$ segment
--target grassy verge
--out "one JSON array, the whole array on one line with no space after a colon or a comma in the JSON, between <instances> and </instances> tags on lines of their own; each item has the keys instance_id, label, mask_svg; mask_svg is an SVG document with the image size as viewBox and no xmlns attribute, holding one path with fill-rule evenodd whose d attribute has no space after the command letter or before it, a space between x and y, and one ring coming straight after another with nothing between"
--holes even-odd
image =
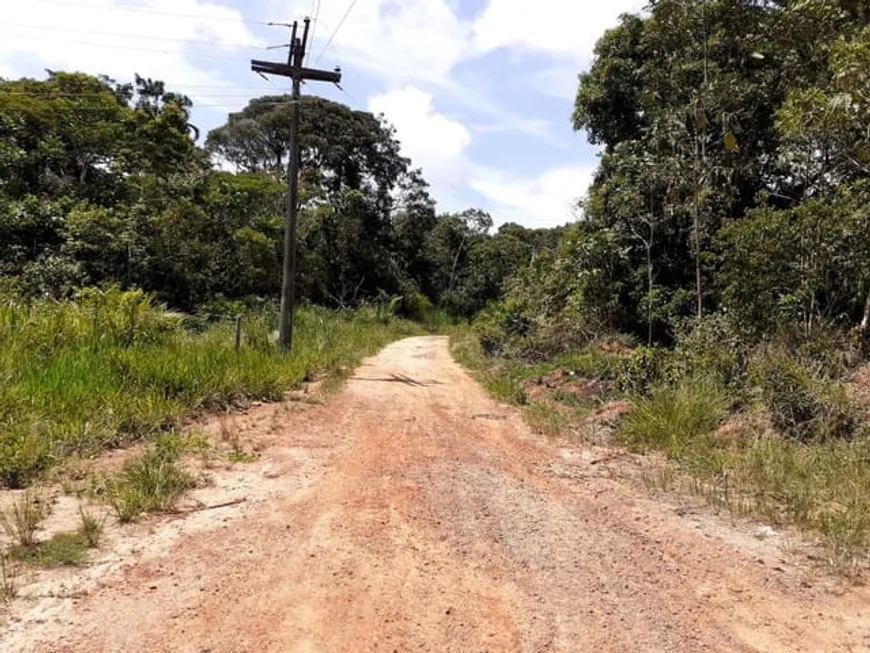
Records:
<instances>
[{"instance_id":1,"label":"grassy verge","mask_svg":"<svg viewBox=\"0 0 870 653\"><path fill-rule=\"evenodd\" d=\"M486 356L473 332L455 334L452 349L458 361L467 367L495 398L521 406L530 424L542 433L573 434L586 413L581 410L570 411L572 399L554 391L541 398L528 396L528 380L561 369L572 369L581 377L617 382L615 391L606 398L631 401L635 409L623 418L615 434L615 443L637 453L662 452L668 457L667 466L647 472L642 480L651 489L684 492L737 516L756 518L777 526L793 526L821 539L830 568L849 577L862 576L870 567L870 435L868 427L843 399L843 384L810 376L795 359L763 358L750 366L749 380L739 388L727 387L717 375L656 370L662 361L645 350L621 359L589 350L542 363ZM842 437L846 424L850 436Z\"/></svg>"},{"instance_id":2,"label":"grassy verge","mask_svg":"<svg viewBox=\"0 0 870 653\"><path fill-rule=\"evenodd\" d=\"M519 407L522 411L527 422L537 431L548 436L557 436L570 430L592 410L602 405L603 397L586 397L571 393L556 391L540 397L531 396L527 389L533 386L535 380L561 370L569 370L575 378L595 378L611 382L615 377L618 362L616 358L591 349L561 356L549 361L531 363L520 360L488 356L483 349L476 334L469 328L453 331L451 338L451 350L457 361L470 371L477 381L497 400Z\"/></svg>"},{"instance_id":3,"label":"grassy verge","mask_svg":"<svg viewBox=\"0 0 870 653\"><path fill-rule=\"evenodd\" d=\"M658 490L677 490L701 498L711 505L736 516L757 518L776 526L793 526L820 537L828 565L838 573L857 578L870 569L870 440L866 437L805 443L775 435L761 436L758 416L744 415L746 424L725 436L711 430L723 413L717 399L711 400L707 390L688 390L694 405L689 417L673 415L670 408L645 406L627 418L618 434L620 441L636 451L664 450L676 468L645 483ZM694 430L683 430L693 419ZM679 401L666 400L672 407Z\"/></svg>"},{"instance_id":4,"label":"grassy verge","mask_svg":"<svg viewBox=\"0 0 870 653\"><path fill-rule=\"evenodd\" d=\"M222 409L254 400L279 401L284 392L316 373L340 374L391 341L418 332L417 326L373 310L334 312L307 307L298 313L293 354L285 355L272 344L277 322L273 312L261 311L243 316L241 350L235 351L234 324L225 322L191 328L185 317L166 312L141 294L109 290L84 292L76 301L27 303L14 297L0 297L0 486L26 487L52 466L70 457L94 455L103 450L150 438L178 427L183 418L200 410Z\"/></svg>"}]
</instances>

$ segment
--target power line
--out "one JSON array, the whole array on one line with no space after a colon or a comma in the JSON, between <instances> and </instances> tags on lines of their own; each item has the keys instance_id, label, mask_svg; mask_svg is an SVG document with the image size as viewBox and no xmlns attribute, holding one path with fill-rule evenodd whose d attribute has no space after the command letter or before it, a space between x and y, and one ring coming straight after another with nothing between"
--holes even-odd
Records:
<instances>
[{"instance_id":1,"label":"power line","mask_svg":"<svg viewBox=\"0 0 870 653\"><path fill-rule=\"evenodd\" d=\"M60 92L56 93L48 92L6 92L0 91L0 99L7 97L18 97L40 99L95 98L95 99L107 97L113 92L107 88L106 93L68 93ZM205 94L195 93L196 98L245 98L252 97L250 93ZM167 93L173 93L177 95L187 95L185 92L167 91ZM263 91L268 89L259 87L253 90Z\"/></svg>"},{"instance_id":2,"label":"power line","mask_svg":"<svg viewBox=\"0 0 870 653\"><path fill-rule=\"evenodd\" d=\"M237 60L237 57L230 54L211 54L199 52L193 52L173 50L159 50L145 47L127 46L89 41L71 40L64 40L59 42L50 37L34 36L13 35L7 38L11 40L15 39L28 41L39 40L49 40L55 43L74 45L79 45L97 48L131 51L139 51L154 54L163 54L182 55L186 58L194 58L227 60Z\"/></svg>"},{"instance_id":3,"label":"power line","mask_svg":"<svg viewBox=\"0 0 870 653\"><path fill-rule=\"evenodd\" d=\"M316 9L314 13L312 30L311 39L312 49L314 44L319 18L322 3L321 0L316 0ZM313 5L315 1L313 0Z\"/></svg>"},{"instance_id":4,"label":"power line","mask_svg":"<svg viewBox=\"0 0 870 653\"><path fill-rule=\"evenodd\" d=\"M108 9L117 11L134 12L156 15L172 16L182 18L188 18L212 21L239 23L264 26L268 25L268 21L262 21L248 20L241 18L233 18L222 16L211 16L207 17L195 14L163 11L143 7L108 5L100 5L88 3L76 2L65 2L57 0L42 0L42 2L73 8L97 9L102 10ZM233 11L228 8L223 8L229 11Z\"/></svg>"},{"instance_id":5,"label":"power line","mask_svg":"<svg viewBox=\"0 0 870 653\"><path fill-rule=\"evenodd\" d=\"M318 63L335 38L341 28L349 16L351 12L357 3L358 0L352 0L347 10L335 30L332 34L315 62Z\"/></svg>"},{"instance_id":6,"label":"power line","mask_svg":"<svg viewBox=\"0 0 870 653\"><path fill-rule=\"evenodd\" d=\"M77 105L69 109L76 111L111 112L126 108L132 108L121 105L108 107L98 106L87 106ZM239 104L217 104L199 103L198 108L234 110L239 108ZM0 112L20 112L28 110L23 107L7 106L0 104ZM292 100L284 101L270 101L260 103L269 106L275 106L292 105L296 103Z\"/></svg>"},{"instance_id":7,"label":"power line","mask_svg":"<svg viewBox=\"0 0 870 653\"><path fill-rule=\"evenodd\" d=\"M245 49L262 50L267 48L261 45L243 44L227 44L217 41L192 40L176 38L113 32L108 32L92 30L83 30L76 28L69 28L50 26L27 24L4 23L5 26L15 27L28 29L67 32L79 34L88 34L98 36L104 36L129 39L162 41L183 43L235 49Z\"/></svg>"}]
</instances>

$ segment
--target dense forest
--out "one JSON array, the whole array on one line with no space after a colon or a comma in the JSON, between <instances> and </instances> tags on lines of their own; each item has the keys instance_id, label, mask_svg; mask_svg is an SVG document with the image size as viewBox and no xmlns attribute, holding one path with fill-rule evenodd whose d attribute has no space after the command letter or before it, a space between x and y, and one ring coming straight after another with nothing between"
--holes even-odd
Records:
<instances>
[{"instance_id":1,"label":"dense forest","mask_svg":"<svg viewBox=\"0 0 870 653\"><path fill-rule=\"evenodd\" d=\"M162 82L138 77L133 85L76 73L50 72L46 80L0 81L0 275L30 297L66 297L81 287L111 284L146 290L173 308L191 312L217 299L274 299L280 290L284 194L289 149L289 96L259 97L196 145L199 130L190 123L191 100L167 90ZM556 245L557 233L506 225L491 235L492 217L476 209L453 215L437 215L422 174L403 156L393 130L382 118L316 97L305 97L300 141L303 166L298 254L300 262L297 286L302 300L332 308L401 297L404 310L415 316L435 303L458 315L470 316L501 293L503 280L530 260L536 250Z\"/></svg>"},{"instance_id":2,"label":"dense forest","mask_svg":"<svg viewBox=\"0 0 870 653\"><path fill-rule=\"evenodd\" d=\"M595 182L583 203L584 220L572 228L552 255L539 257L532 268L522 271L509 294L514 322L529 330L544 329L555 322L578 338L609 331L631 333L643 341L670 344L689 319L714 314L726 315L755 339L787 328L808 336L827 327L870 329L870 50L870 11L862 1L659 0L644 15L626 15L598 41L592 68L581 76L573 120L602 151Z\"/></svg>"}]
</instances>

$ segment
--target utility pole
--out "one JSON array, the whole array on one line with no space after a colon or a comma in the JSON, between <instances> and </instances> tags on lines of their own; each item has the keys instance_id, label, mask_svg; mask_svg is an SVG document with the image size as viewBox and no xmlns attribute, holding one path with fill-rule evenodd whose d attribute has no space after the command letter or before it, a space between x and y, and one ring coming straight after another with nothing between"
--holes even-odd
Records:
<instances>
[{"instance_id":1,"label":"utility pole","mask_svg":"<svg viewBox=\"0 0 870 653\"><path fill-rule=\"evenodd\" d=\"M280 315L279 345L289 352L292 348L293 326L295 307L296 234L298 203L300 157L299 136L299 128L301 116L301 83L307 80L329 82L337 84L341 81L341 70L329 71L312 69L303 67L310 27L310 19L305 18L302 40L297 37L298 22L294 21L291 27L291 37L287 64L255 60L251 60L251 68L255 73L277 75L291 78L293 86L290 140L290 157L288 167L289 186L287 194L282 287Z\"/></svg>"}]
</instances>

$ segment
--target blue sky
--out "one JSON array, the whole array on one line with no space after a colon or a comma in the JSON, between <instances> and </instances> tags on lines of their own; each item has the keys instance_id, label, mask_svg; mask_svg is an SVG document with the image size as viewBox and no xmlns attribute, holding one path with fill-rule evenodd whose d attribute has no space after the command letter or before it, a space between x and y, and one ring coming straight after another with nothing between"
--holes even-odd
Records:
<instances>
[{"instance_id":1,"label":"blue sky","mask_svg":"<svg viewBox=\"0 0 870 653\"><path fill-rule=\"evenodd\" d=\"M0 77L43 77L45 68L106 74L125 82L135 73L167 81L171 88L189 94L197 104L193 121L205 131L224 122L228 112L241 109L252 96L286 91L288 80L265 81L249 71L249 58L281 60L284 51L266 51L266 46L287 42L287 31L261 24L318 16L308 64L324 68L343 67L345 93L325 84L307 84L305 91L384 115L396 128L406 154L422 169L441 211L480 207L491 212L497 224L511 221L534 227L559 225L576 217L575 200L584 194L596 164L596 151L570 125L577 75L589 65L596 39L625 11L636 11L644 4L635 0L538 0L532 3L518 0L357 0L347 15L352 0L55 0L7 0L0 28Z\"/></svg>"}]
</instances>

